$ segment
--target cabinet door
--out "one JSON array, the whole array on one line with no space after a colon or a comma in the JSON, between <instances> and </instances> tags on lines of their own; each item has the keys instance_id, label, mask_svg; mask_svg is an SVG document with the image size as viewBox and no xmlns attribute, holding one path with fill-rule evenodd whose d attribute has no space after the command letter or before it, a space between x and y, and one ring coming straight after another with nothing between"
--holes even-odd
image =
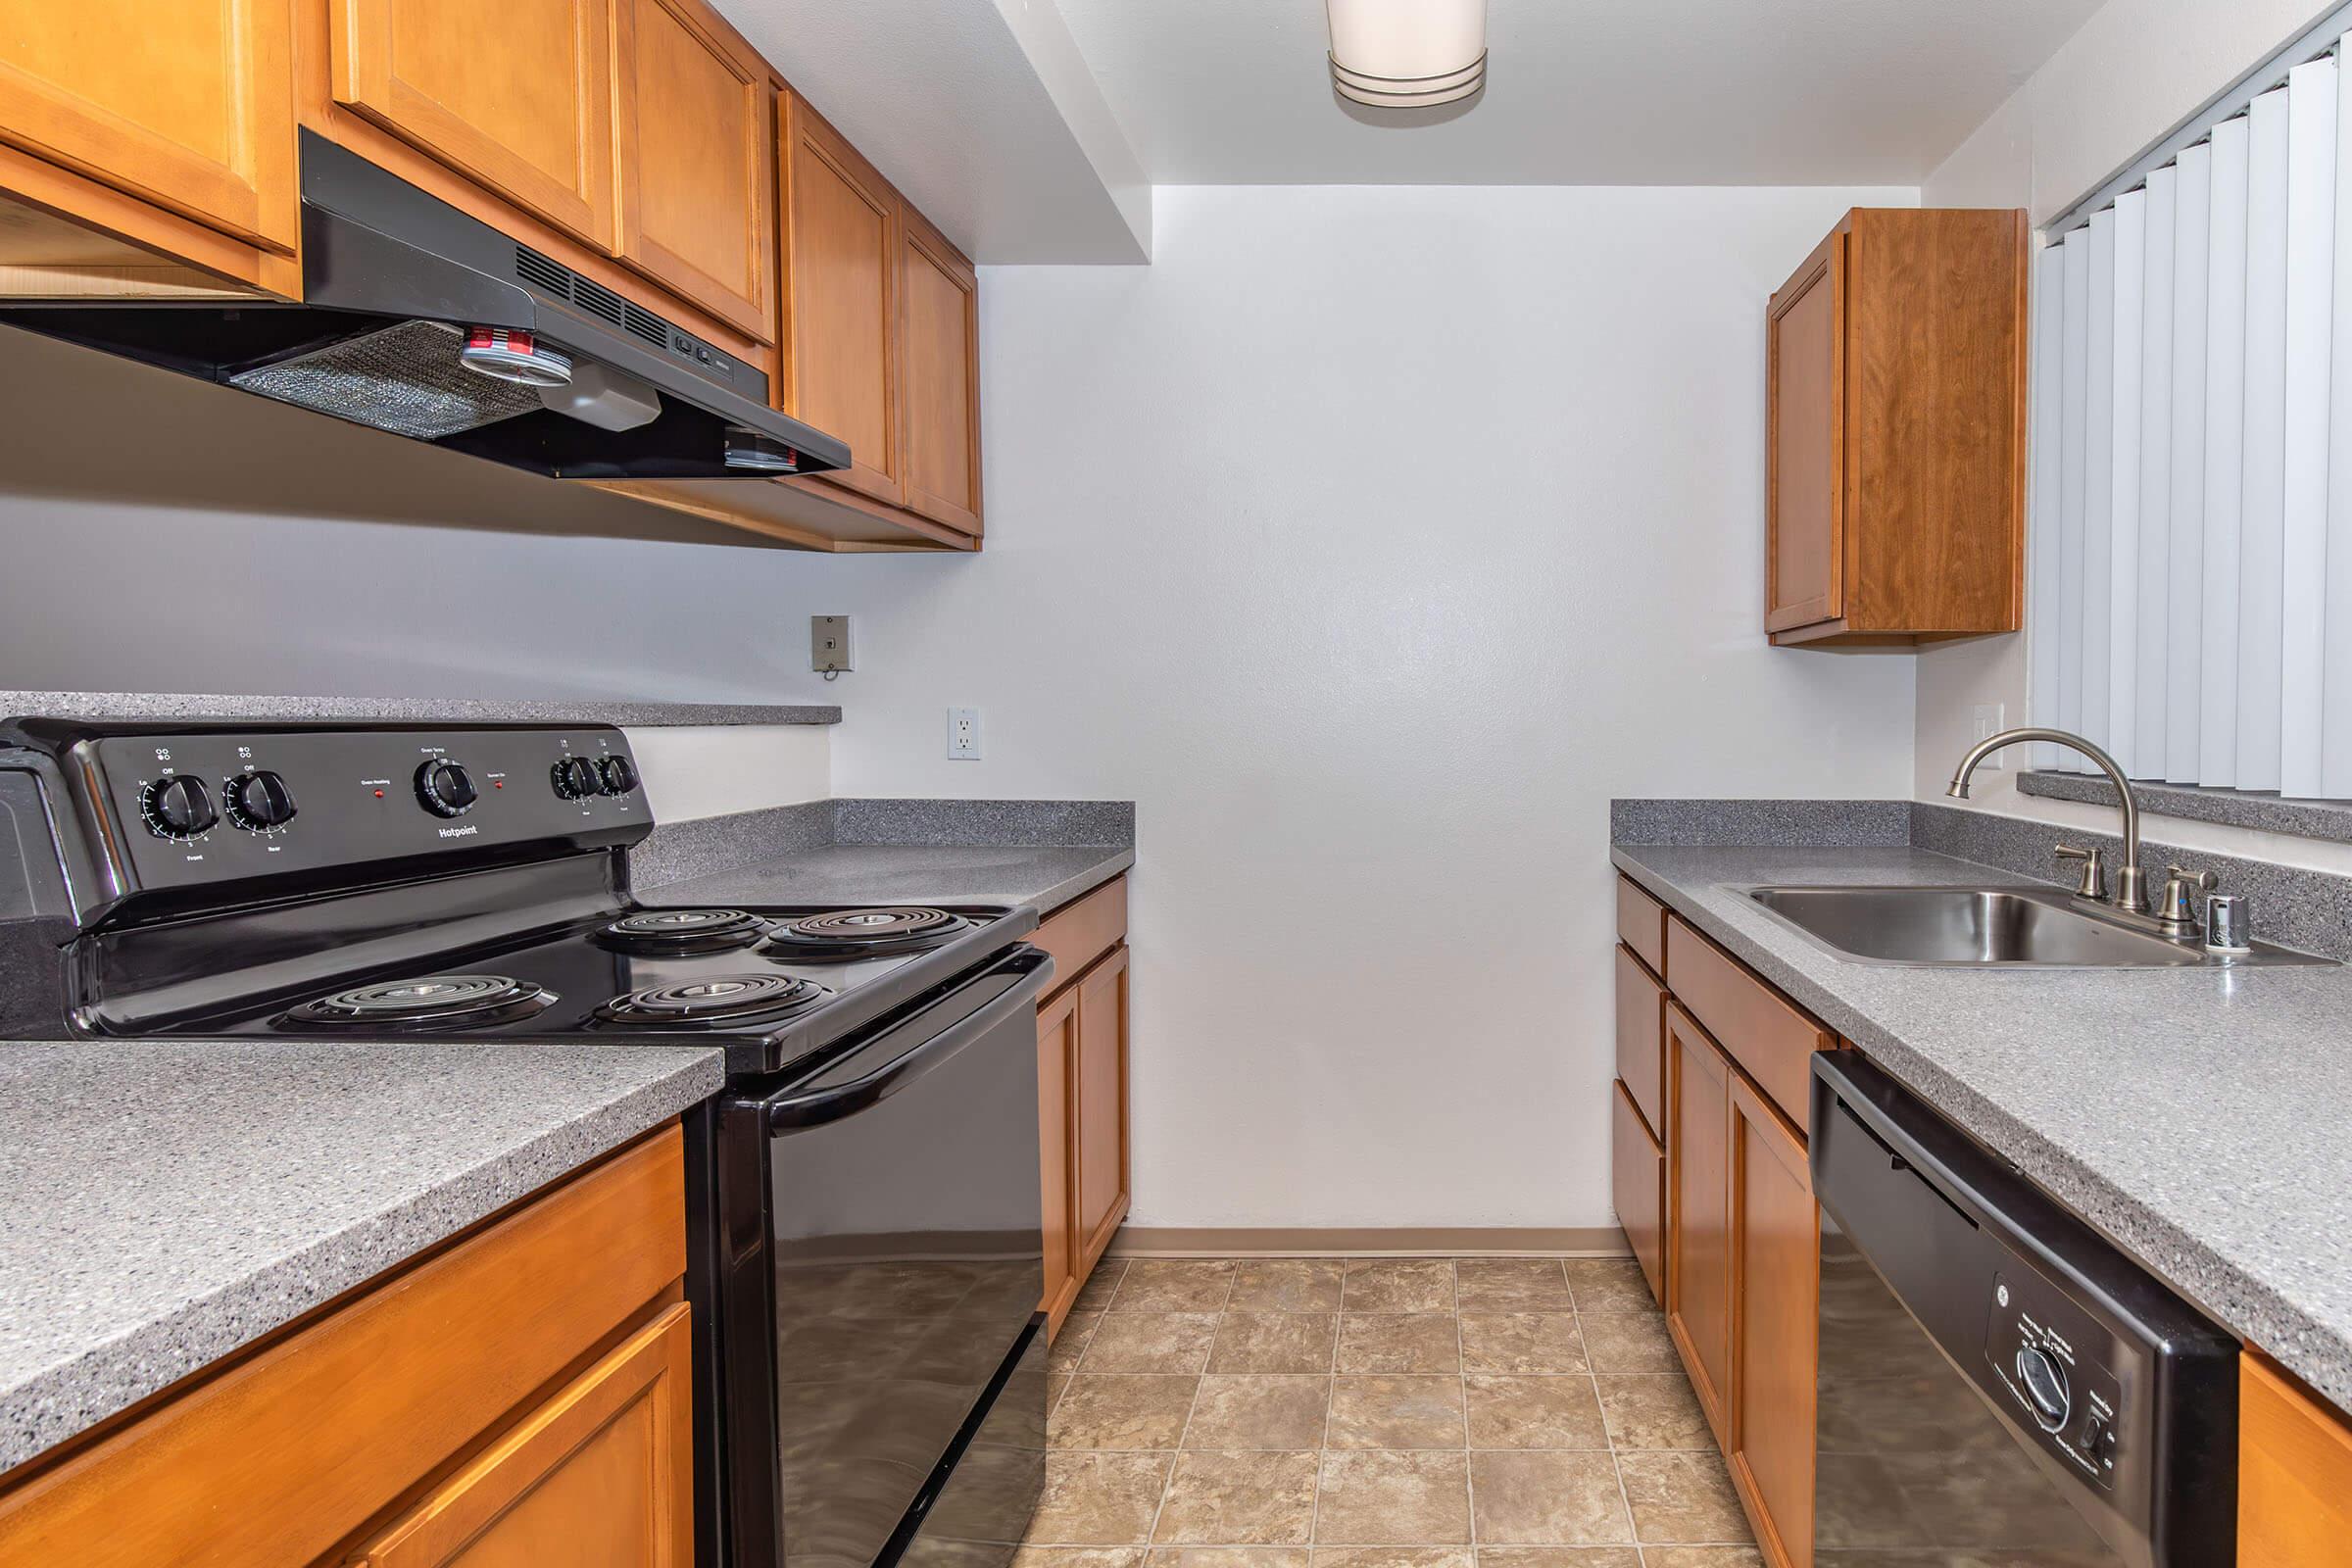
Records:
<instances>
[{"instance_id":1,"label":"cabinet door","mask_svg":"<svg viewBox=\"0 0 2352 1568\"><path fill-rule=\"evenodd\" d=\"M610 0L506 0L488 7L475 0L330 0L332 85L335 100L530 212L610 253L616 243L612 105L616 67Z\"/></svg>"},{"instance_id":2,"label":"cabinet door","mask_svg":"<svg viewBox=\"0 0 2352 1568\"><path fill-rule=\"evenodd\" d=\"M1723 1054L1678 1007L1668 1007L1668 1214L1667 1308L1669 1328L1719 1444L1728 1440L1733 1340L1731 1200L1732 1068Z\"/></svg>"},{"instance_id":3,"label":"cabinet door","mask_svg":"<svg viewBox=\"0 0 2352 1568\"><path fill-rule=\"evenodd\" d=\"M292 252L297 226L290 0L25 0L10 6L0 32L0 140L218 230L276 251Z\"/></svg>"},{"instance_id":4,"label":"cabinet door","mask_svg":"<svg viewBox=\"0 0 2352 1568\"><path fill-rule=\"evenodd\" d=\"M1075 1297L1080 1283L1073 1207L1072 1088L1075 1081L1078 1053L1078 990L1067 986L1057 997L1040 1007L1038 1017L1039 1081L1045 1285L1041 1309L1050 1314L1049 1335L1056 1334Z\"/></svg>"},{"instance_id":5,"label":"cabinet door","mask_svg":"<svg viewBox=\"0 0 2352 1568\"><path fill-rule=\"evenodd\" d=\"M692 1430L689 1307L678 1302L626 1341L434 1491L357 1553L352 1562L374 1568L511 1568L557 1562L608 1568L690 1568L693 1558Z\"/></svg>"},{"instance_id":6,"label":"cabinet door","mask_svg":"<svg viewBox=\"0 0 2352 1568\"><path fill-rule=\"evenodd\" d=\"M2240 1364L2238 1524L2237 1561L2247 1568L2323 1568L2344 1562L2345 1542L2352 1541L2352 1427L2341 1412L2314 1397L2250 1345Z\"/></svg>"},{"instance_id":7,"label":"cabinet door","mask_svg":"<svg viewBox=\"0 0 2352 1568\"><path fill-rule=\"evenodd\" d=\"M1731 1087L1735 1353L1729 1456L1734 1478L1757 1523L1758 1542L1773 1568L1797 1568L1812 1562L1819 1259L1819 1227L1805 1146L1794 1129L1751 1085L1735 1077Z\"/></svg>"},{"instance_id":8,"label":"cabinet door","mask_svg":"<svg viewBox=\"0 0 2352 1568\"><path fill-rule=\"evenodd\" d=\"M1776 631L1835 618L1842 612L1842 558L1844 439L1845 234L1834 232L1773 298L1768 324L1769 384L1768 589L1765 629Z\"/></svg>"},{"instance_id":9,"label":"cabinet door","mask_svg":"<svg viewBox=\"0 0 2352 1568\"><path fill-rule=\"evenodd\" d=\"M782 152L786 370L779 387L779 406L795 416L849 443L853 466L824 477L895 507L903 502L895 398L898 328L898 197L893 189L796 94L785 103Z\"/></svg>"},{"instance_id":10,"label":"cabinet door","mask_svg":"<svg viewBox=\"0 0 2352 1568\"><path fill-rule=\"evenodd\" d=\"M1081 1273L1093 1267L1122 1221L1129 1205L1128 1024L1128 951L1123 945L1104 957L1078 982L1078 1045L1074 1126L1075 1210Z\"/></svg>"},{"instance_id":11,"label":"cabinet door","mask_svg":"<svg viewBox=\"0 0 2352 1568\"><path fill-rule=\"evenodd\" d=\"M1612 1092L1612 1160L1614 1204L1621 1226L1652 1295L1662 1303L1666 1300L1663 1217L1665 1155L1620 1080Z\"/></svg>"},{"instance_id":12,"label":"cabinet door","mask_svg":"<svg viewBox=\"0 0 2352 1568\"><path fill-rule=\"evenodd\" d=\"M763 342L774 337L770 91L761 63L695 0L621 0L619 109L620 255L650 278Z\"/></svg>"},{"instance_id":13,"label":"cabinet door","mask_svg":"<svg viewBox=\"0 0 2352 1568\"><path fill-rule=\"evenodd\" d=\"M970 534L981 532L982 490L980 462L976 276L969 264L913 210L901 203L899 389L906 506L917 514Z\"/></svg>"}]
</instances>

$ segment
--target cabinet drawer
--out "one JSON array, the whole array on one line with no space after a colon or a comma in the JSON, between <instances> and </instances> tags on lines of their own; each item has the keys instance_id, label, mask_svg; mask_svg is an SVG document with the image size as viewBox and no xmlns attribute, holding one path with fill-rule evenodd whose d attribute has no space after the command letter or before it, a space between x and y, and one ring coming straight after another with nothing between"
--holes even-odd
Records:
<instances>
[{"instance_id":1,"label":"cabinet drawer","mask_svg":"<svg viewBox=\"0 0 2352 1568\"><path fill-rule=\"evenodd\" d=\"M1810 1058L1815 1052L1831 1049L1836 1042L1829 1033L1677 916L1668 916L1667 950L1674 997L1801 1131L1809 1133Z\"/></svg>"},{"instance_id":2,"label":"cabinet drawer","mask_svg":"<svg viewBox=\"0 0 2352 1568\"><path fill-rule=\"evenodd\" d=\"M1664 906L1631 879L1620 874L1617 890L1617 918L1619 939L1657 975L1665 976L1668 960L1665 927L1667 912Z\"/></svg>"},{"instance_id":3,"label":"cabinet drawer","mask_svg":"<svg viewBox=\"0 0 2352 1568\"><path fill-rule=\"evenodd\" d=\"M367 1522L653 1301L684 1272L684 1184L681 1136L673 1126L202 1383L0 1498L0 1568L74 1563L86 1568L181 1563L309 1563Z\"/></svg>"},{"instance_id":4,"label":"cabinet drawer","mask_svg":"<svg viewBox=\"0 0 2352 1568\"><path fill-rule=\"evenodd\" d=\"M1098 957L1125 940L1127 924L1125 880L1122 876L1054 912L1027 940L1052 955L1056 965L1052 984L1056 988L1074 982Z\"/></svg>"},{"instance_id":5,"label":"cabinet drawer","mask_svg":"<svg viewBox=\"0 0 2352 1568\"><path fill-rule=\"evenodd\" d=\"M1664 1305L1664 1198L1665 1160L1663 1152L1628 1094L1625 1083L1619 1082L1612 1097L1612 1159L1614 1202L1619 1221L1653 1298Z\"/></svg>"},{"instance_id":6,"label":"cabinet drawer","mask_svg":"<svg viewBox=\"0 0 2352 1568\"><path fill-rule=\"evenodd\" d=\"M1664 1127L1663 1058L1665 989L1625 946L1615 949L1616 1062L1620 1085L1653 1134Z\"/></svg>"}]
</instances>

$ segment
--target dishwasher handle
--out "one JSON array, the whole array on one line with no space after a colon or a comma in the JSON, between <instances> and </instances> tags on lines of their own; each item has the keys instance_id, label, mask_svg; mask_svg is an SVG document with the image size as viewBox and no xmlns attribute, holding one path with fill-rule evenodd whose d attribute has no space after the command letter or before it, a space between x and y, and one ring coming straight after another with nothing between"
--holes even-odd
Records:
<instances>
[{"instance_id":1,"label":"dishwasher handle","mask_svg":"<svg viewBox=\"0 0 2352 1568\"><path fill-rule=\"evenodd\" d=\"M1010 976L1011 983L977 1008L916 1044L893 1051L901 1031L894 1030L846 1057L802 1088L765 1101L761 1117L770 1132L795 1132L835 1122L868 1109L914 1083L1034 1005L1054 971L1054 959L1042 950L1021 946L984 970L957 983L959 991L1000 976ZM883 1058L871 1069L843 1081L842 1073L854 1070L870 1056Z\"/></svg>"}]
</instances>

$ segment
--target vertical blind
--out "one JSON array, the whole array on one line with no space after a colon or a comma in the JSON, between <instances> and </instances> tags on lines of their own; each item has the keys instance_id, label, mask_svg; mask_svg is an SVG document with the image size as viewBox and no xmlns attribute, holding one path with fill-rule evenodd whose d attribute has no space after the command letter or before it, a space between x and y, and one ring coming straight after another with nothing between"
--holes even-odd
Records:
<instances>
[{"instance_id":1,"label":"vertical blind","mask_svg":"<svg viewBox=\"0 0 2352 1568\"><path fill-rule=\"evenodd\" d=\"M2352 73L2328 57L2307 60L2038 252L2034 262L2031 383L2031 702L2037 718L2105 745L2132 777L2307 796L2352 798ZM2036 766L2082 767L2074 754L2043 746Z\"/></svg>"}]
</instances>

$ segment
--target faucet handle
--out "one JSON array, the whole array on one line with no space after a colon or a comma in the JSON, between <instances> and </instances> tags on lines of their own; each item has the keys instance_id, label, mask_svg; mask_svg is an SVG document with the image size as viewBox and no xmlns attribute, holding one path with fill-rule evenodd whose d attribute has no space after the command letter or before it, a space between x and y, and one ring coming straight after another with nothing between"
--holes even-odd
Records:
<instances>
[{"instance_id":1,"label":"faucet handle","mask_svg":"<svg viewBox=\"0 0 2352 1568\"><path fill-rule=\"evenodd\" d=\"M2178 934L2194 934L2200 927L2193 891L2210 891L2218 885L2218 875L2210 870L2191 872L2177 864L2168 864L2167 877L2156 912L2157 919Z\"/></svg>"},{"instance_id":2,"label":"faucet handle","mask_svg":"<svg viewBox=\"0 0 2352 1568\"><path fill-rule=\"evenodd\" d=\"M2106 880L2103 849L2098 847L2081 847L2061 843L2055 847L2054 854L2061 858L2079 858L2084 862L2077 893L2082 899L2104 900L2106 896Z\"/></svg>"}]
</instances>

